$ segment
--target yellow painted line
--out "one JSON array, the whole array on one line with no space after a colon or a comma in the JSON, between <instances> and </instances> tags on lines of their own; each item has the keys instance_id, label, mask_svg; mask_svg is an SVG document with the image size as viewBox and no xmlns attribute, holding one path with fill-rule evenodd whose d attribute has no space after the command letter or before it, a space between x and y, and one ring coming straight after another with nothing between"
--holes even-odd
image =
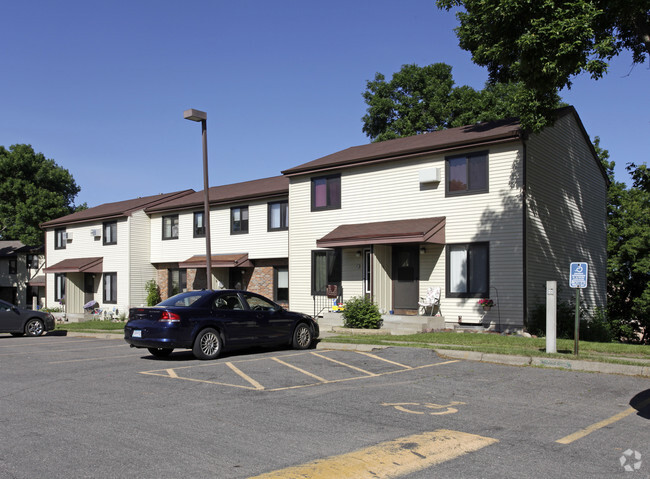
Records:
<instances>
[{"instance_id":1,"label":"yellow painted line","mask_svg":"<svg viewBox=\"0 0 650 479\"><path fill-rule=\"evenodd\" d=\"M144 372L140 372L140 374L156 376L167 378L178 379L187 381L203 383L219 385L251 390L254 390L255 388L248 386L233 384L226 383L215 381L198 379L192 378L182 377L177 375L175 376L171 376L168 374L161 374L156 371L146 371Z\"/></svg>"},{"instance_id":2,"label":"yellow painted line","mask_svg":"<svg viewBox=\"0 0 650 479\"><path fill-rule=\"evenodd\" d=\"M233 371L241 377L248 382L257 390L263 390L264 388L260 383L256 381L236 367L232 362L226 362L225 364Z\"/></svg>"},{"instance_id":3,"label":"yellow painted line","mask_svg":"<svg viewBox=\"0 0 650 479\"><path fill-rule=\"evenodd\" d=\"M166 369L167 374L168 372L169 377L173 378L177 378L179 377L175 371L173 370L175 369Z\"/></svg>"},{"instance_id":4,"label":"yellow painted line","mask_svg":"<svg viewBox=\"0 0 650 479\"><path fill-rule=\"evenodd\" d=\"M317 460L303 465L292 467L260 475L249 479L363 479L392 478L414 473L424 469L462 456L498 442L496 439L455 431L441 429L396 439L350 453Z\"/></svg>"},{"instance_id":5,"label":"yellow painted line","mask_svg":"<svg viewBox=\"0 0 650 479\"><path fill-rule=\"evenodd\" d=\"M592 425L555 441L556 442L562 444L569 444L590 434L595 431L614 423L642 409L650 403L650 398L638 405L638 409L631 407L609 418Z\"/></svg>"},{"instance_id":6,"label":"yellow painted line","mask_svg":"<svg viewBox=\"0 0 650 479\"><path fill-rule=\"evenodd\" d=\"M288 363L277 358L278 357L273 357L272 359L277 362L295 370L315 379L321 382L325 383L329 382L329 381L314 374L302 369Z\"/></svg>"},{"instance_id":7,"label":"yellow painted line","mask_svg":"<svg viewBox=\"0 0 650 479\"><path fill-rule=\"evenodd\" d=\"M360 372L369 376L377 376L377 374L375 373L370 372L352 365L345 363L342 362L318 353L312 352L311 354L313 355L332 362L346 367Z\"/></svg>"},{"instance_id":8,"label":"yellow painted line","mask_svg":"<svg viewBox=\"0 0 650 479\"><path fill-rule=\"evenodd\" d=\"M355 351L356 353L364 355L370 357L374 359L380 360L391 364L396 365L405 369L412 369L412 367L410 366L405 365L377 356L373 354L361 351Z\"/></svg>"}]
</instances>

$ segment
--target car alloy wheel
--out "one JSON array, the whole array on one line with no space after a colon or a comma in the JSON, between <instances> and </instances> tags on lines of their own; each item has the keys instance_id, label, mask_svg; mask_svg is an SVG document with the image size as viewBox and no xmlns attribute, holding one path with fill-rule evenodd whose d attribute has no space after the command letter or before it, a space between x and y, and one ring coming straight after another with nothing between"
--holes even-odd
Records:
<instances>
[{"instance_id":1,"label":"car alloy wheel","mask_svg":"<svg viewBox=\"0 0 650 479\"><path fill-rule=\"evenodd\" d=\"M193 352L198 359L214 359L220 354L222 345L221 339L218 332L214 329L208 328L199 333L194 343Z\"/></svg>"},{"instance_id":2,"label":"car alloy wheel","mask_svg":"<svg viewBox=\"0 0 650 479\"><path fill-rule=\"evenodd\" d=\"M294 348L299 349L307 349L311 345L312 341L312 333L309 327L303 323L300 323L296 328L294 332L293 344Z\"/></svg>"},{"instance_id":3,"label":"car alloy wheel","mask_svg":"<svg viewBox=\"0 0 650 479\"><path fill-rule=\"evenodd\" d=\"M37 319L33 319L27 322L26 329L26 333L30 336L40 336L44 331L44 326L41 320Z\"/></svg>"}]
</instances>

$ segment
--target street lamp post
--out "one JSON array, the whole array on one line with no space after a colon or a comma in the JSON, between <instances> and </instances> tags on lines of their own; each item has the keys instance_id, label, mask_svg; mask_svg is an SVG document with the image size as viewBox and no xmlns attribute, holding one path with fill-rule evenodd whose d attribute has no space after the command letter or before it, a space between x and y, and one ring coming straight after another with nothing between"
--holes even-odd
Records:
<instances>
[{"instance_id":1,"label":"street lamp post","mask_svg":"<svg viewBox=\"0 0 650 479\"><path fill-rule=\"evenodd\" d=\"M207 113L199 110L189 109L184 112L184 119L201 122L202 128L203 171L204 181L204 219L206 243L206 265L207 289L212 291L211 254L210 225L209 194L207 144Z\"/></svg>"}]
</instances>

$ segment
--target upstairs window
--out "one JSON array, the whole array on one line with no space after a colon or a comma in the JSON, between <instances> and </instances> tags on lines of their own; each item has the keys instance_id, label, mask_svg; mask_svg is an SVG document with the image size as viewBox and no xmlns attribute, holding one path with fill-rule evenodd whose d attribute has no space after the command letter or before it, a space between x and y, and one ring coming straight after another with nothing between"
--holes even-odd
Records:
<instances>
[{"instance_id":1,"label":"upstairs window","mask_svg":"<svg viewBox=\"0 0 650 479\"><path fill-rule=\"evenodd\" d=\"M113 245L117 244L117 221L112 221L110 222L103 222L103 245Z\"/></svg>"},{"instance_id":2,"label":"upstairs window","mask_svg":"<svg viewBox=\"0 0 650 479\"><path fill-rule=\"evenodd\" d=\"M58 228L60 229L55 229L54 236L55 236L54 243L54 248L57 249L65 249L66 247L67 236L65 228Z\"/></svg>"},{"instance_id":3,"label":"upstairs window","mask_svg":"<svg viewBox=\"0 0 650 479\"><path fill-rule=\"evenodd\" d=\"M172 215L168 216L163 216L162 220L163 228L162 235L162 239L165 240L178 239L179 221L178 215Z\"/></svg>"},{"instance_id":4,"label":"upstairs window","mask_svg":"<svg viewBox=\"0 0 650 479\"><path fill-rule=\"evenodd\" d=\"M16 275L17 273L17 260L15 259L9 259L8 268L8 273L11 275Z\"/></svg>"},{"instance_id":5,"label":"upstairs window","mask_svg":"<svg viewBox=\"0 0 650 479\"><path fill-rule=\"evenodd\" d=\"M206 233L205 218L204 212L194 212L193 219L193 237L196 238L205 237Z\"/></svg>"},{"instance_id":6,"label":"upstairs window","mask_svg":"<svg viewBox=\"0 0 650 479\"><path fill-rule=\"evenodd\" d=\"M288 230L288 201L283 201L281 202L268 203L268 231Z\"/></svg>"},{"instance_id":7,"label":"upstairs window","mask_svg":"<svg viewBox=\"0 0 650 479\"><path fill-rule=\"evenodd\" d=\"M248 206L239 207L231 208L231 234L247 234L249 231L249 215Z\"/></svg>"},{"instance_id":8,"label":"upstairs window","mask_svg":"<svg viewBox=\"0 0 650 479\"><path fill-rule=\"evenodd\" d=\"M488 192L488 156L487 152L479 152L460 156L448 157L446 160L446 196L480 193Z\"/></svg>"},{"instance_id":9,"label":"upstairs window","mask_svg":"<svg viewBox=\"0 0 650 479\"><path fill-rule=\"evenodd\" d=\"M339 174L315 178L312 178L311 183L311 195L312 211L332 209L340 209L341 205L341 178Z\"/></svg>"},{"instance_id":10,"label":"upstairs window","mask_svg":"<svg viewBox=\"0 0 650 479\"><path fill-rule=\"evenodd\" d=\"M26 259L26 263L27 269L38 269L39 267L39 256L37 255L32 254L28 254Z\"/></svg>"}]
</instances>

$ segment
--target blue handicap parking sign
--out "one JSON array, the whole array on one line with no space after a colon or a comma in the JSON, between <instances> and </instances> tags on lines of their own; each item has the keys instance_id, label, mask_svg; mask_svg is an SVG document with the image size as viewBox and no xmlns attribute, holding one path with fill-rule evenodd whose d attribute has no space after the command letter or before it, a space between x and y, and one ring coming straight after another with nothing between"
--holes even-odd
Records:
<instances>
[{"instance_id":1,"label":"blue handicap parking sign","mask_svg":"<svg viewBox=\"0 0 650 479\"><path fill-rule=\"evenodd\" d=\"M587 263L583 262L572 262L570 265L570 288L587 288L588 268Z\"/></svg>"}]
</instances>

